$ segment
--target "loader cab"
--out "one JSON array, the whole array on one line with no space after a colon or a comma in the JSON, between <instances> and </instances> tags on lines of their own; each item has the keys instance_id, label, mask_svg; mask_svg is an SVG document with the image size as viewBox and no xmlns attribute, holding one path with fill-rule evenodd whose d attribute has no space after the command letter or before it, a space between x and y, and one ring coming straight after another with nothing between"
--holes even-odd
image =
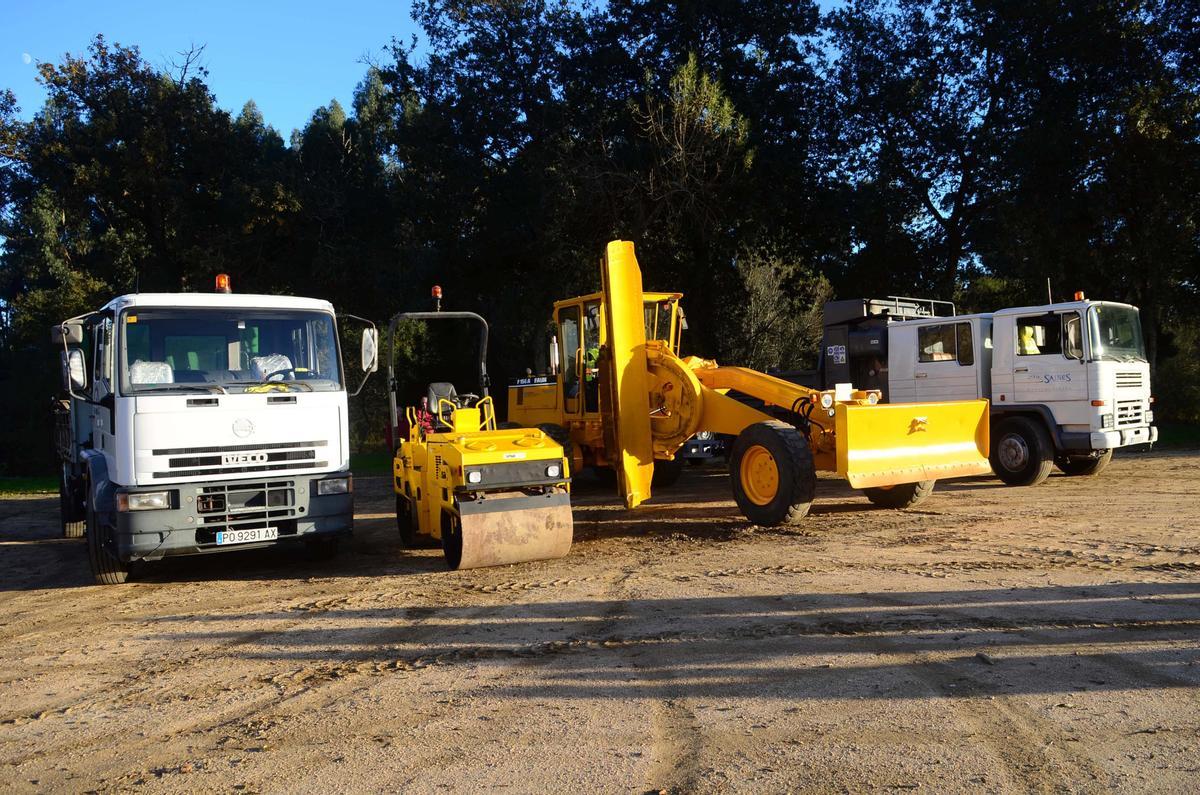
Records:
<instances>
[{"instance_id":1,"label":"loader cab","mask_svg":"<svg viewBox=\"0 0 1200 795\"><path fill-rule=\"evenodd\" d=\"M554 324L558 349L557 358L560 363L559 383L564 417L599 421L600 412L600 353L608 337L603 321L602 292L555 303ZM645 332L647 340L660 340L666 342L673 353L678 354L684 322L680 301L682 293L644 293Z\"/></svg>"}]
</instances>

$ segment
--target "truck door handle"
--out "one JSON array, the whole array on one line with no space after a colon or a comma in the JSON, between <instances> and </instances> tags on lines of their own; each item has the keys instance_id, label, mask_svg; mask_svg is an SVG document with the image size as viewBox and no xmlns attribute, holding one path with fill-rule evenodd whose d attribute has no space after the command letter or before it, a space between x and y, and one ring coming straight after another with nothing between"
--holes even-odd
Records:
<instances>
[{"instance_id":1,"label":"truck door handle","mask_svg":"<svg viewBox=\"0 0 1200 795\"><path fill-rule=\"evenodd\" d=\"M1019 368L1014 368L1014 373L1019 373L1028 372L1028 367L1023 367Z\"/></svg>"},{"instance_id":2,"label":"truck door handle","mask_svg":"<svg viewBox=\"0 0 1200 795\"><path fill-rule=\"evenodd\" d=\"M927 373L923 372L919 372L915 373L915 378L927 378Z\"/></svg>"}]
</instances>

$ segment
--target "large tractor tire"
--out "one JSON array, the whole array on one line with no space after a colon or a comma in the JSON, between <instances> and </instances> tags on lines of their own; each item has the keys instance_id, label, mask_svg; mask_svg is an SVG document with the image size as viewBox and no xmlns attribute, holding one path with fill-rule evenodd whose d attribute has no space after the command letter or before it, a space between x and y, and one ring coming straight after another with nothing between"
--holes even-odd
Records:
<instances>
[{"instance_id":1,"label":"large tractor tire","mask_svg":"<svg viewBox=\"0 0 1200 795\"><path fill-rule=\"evenodd\" d=\"M405 496L397 493L396 498L396 518L397 526L402 543L409 549L425 549L439 547L439 542L433 536L421 533L419 529L419 524L414 504Z\"/></svg>"},{"instance_id":2,"label":"large tractor tire","mask_svg":"<svg viewBox=\"0 0 1200 795\"><path fill-rule=\"evenodd\" d=\"M553 423L542 423L536 427L557 443L563 448L565 457L570 461L573 449L569 431L563 426Z\"/></svg>"},{"instance_id":3,"label":"large tractor tire","mask_svg":"<svg viewBox=\"0 0 1200 795\"><path fill-rule=\"evenodd\" d=\"M1062 456L1056 459L1056 464L1063 473L1070 476L1089 477L1098 475L1106 469L1112 460L1113 449L1106 449L1098 456Z\"/></svg>"},{"instance_id":4,"label":"large tractor tire","mask_svg":"<svg viewBox=\"0 0 1200 795\"><path fill-rule=\"evenodd\" d=\"M672 460L655 460L651 488L669 488L677 482L686 463L682 457L678 456Z\"/></svg>"},{"instance_id":5,"label":"large tractor tire","mask_svg":"<svg viewBox=\"0 0 1200 795\"><path fill-rule=\"evenodd\" d=\"M881 507L896 509L906 509L914 507L925 501L934 492L935 480L926 480L917 482L884 487L875 487L863 489L865 496L874 504Z\"/></svg>"},{"instance_id":6,"label":"large tractor tire","mask_svg":"<svg viewBox=\"0 0 1200 795\"><path fill-rule=\"evenodd\" d=\"M1009 486L1030 486L1040 484L1048 478L1054 465L1054 453L1052 441L1042 423L1026 417L1011 417L1001 421L992 435L990 460L994 473Z\"/></svg>"},{"instance_id":7,"label":"large tractor tire","mask_svg":"<svg viewBox=\"0 0 1200 795\"><path fill-rule=\"evenodd\" d=\"M108 533L109 528L101 525L98 516L89 504L86 513L86 532L90 566L96 583L103 585L116 585L125 583L128 579L130 571L130 565L119 560L103 547L103 539Z\"/></svg>"},{"instance_id":8,"label":"large tractor tire","mask_svg":"<svg viewBox=\"0 0 1200 795\"><path fill-rule=\"evenodd\" d=\"M85 535L86 527L86 513L77 493L71 487L71 481L66 472L65 465L60 476L60 512L62 532L65 538L81 538Z\"/></svg>"},{"instance_id":9,"label":"large tractor tire","mask_svg":"<svg viewBox=\"0 0 1200 795\"><path fill-rule=\"evenodd\" d=\"M769 526L797 524L808 513L815 495L816 474L811 450L805 438L794 426L778 421L765 421L748 426L734 441L730 456L730 477L734 498L744 515L756 525Z\"/></svg>"}]
</instances>

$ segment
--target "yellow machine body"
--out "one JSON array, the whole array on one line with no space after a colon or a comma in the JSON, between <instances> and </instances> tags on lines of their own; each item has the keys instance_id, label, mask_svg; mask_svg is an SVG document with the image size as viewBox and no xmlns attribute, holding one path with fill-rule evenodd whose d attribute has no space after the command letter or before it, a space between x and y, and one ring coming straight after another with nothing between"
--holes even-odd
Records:
<instances>
[{"instance_id":1,"label":"yellow machine body","mask_svg":"<svg viewBox=\"0 0 1200 795\"><path fill-rule=\"evenodd\" d=\"M829 391L814 390L747 368L718 366L714 361L678 355L682 318L679 293L644 293L632 242L614 241L608 245L602 268L604 292L554 304L562 371L553 381L531 387L513 386L509 393L509 418L523 424L555 423L569 430L576 464L607 465L616 469L620 494L629 508L649 499L654 462L668 460L699 430L738 436L755 424L777 422L780 415L789 417L803 430L812 469L836 472L856 488L879 491L929 480L988 473L988 401L878 405L878 393L855 390L848 384ZM743 500L770 503L779 488L777 460L761 445L747 445L745 460L751 474L731 473L740 482ZM594 307L599 326L592 334L603 353L598 357L584 355L586 341L569 327L588 318L588 307ZM597 359L597 399L591 401L569 387L583 383L589 358ZM733 390L762 404L762 410L725 394ZM660 326L649 319L661 310L668 318Z\"/></svg>"},{"instance_id":2,"label":"yellow machine body","mask_svg":"<svg viewBox=\"0 0 1200 795\"><path fill-rule=\"evenodd\" d=\"M404 408L408 431L395 448L393 470L397 522L402 539L410 546L441 546L451 569L463 569L564 557L573 542L573 521L569 494L570 466L561 444L537 428L502 428L497 425L493 399L486 394L487 323L475 313L405 313L392 318L388 340L395 340L398 323L405 320L427 321L441 319L477 321L481 325L480 368L482 397L458 394L449 383L431 384L423 405ZM399 427L394 348L389 362L390 404L392 428Z\"/></svg>"}]
</instances>

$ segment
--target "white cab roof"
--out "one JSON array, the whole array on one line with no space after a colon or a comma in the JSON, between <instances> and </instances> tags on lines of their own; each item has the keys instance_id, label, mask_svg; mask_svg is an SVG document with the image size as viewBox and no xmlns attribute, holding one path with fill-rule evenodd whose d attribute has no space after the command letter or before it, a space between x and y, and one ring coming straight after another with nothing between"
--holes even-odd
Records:
<instances>
[{"instance_id":1,"label":"white cab roof","mask_svg":"<svg viewBox=\"0 0 1200 795\"><path fill-rule=\"evenodd\" d=\"M892 322L916 325L935 325L975 319L992 319L997 317L1018 315L1022 316L1046 314L1052 312L1076 310L1083 310L1091 306L1116 306L1137 309L1131 305L1117 302L1084 300L1034 306L1005 308L989 313L978 313L967 315L943 316L914 318Z\"/></svg>"},{"instance_id":2,"label":"white cab roof","mask_svg":"<svg viewBox=\"0 0 1200 795\"><path fill-rule=\"evenodd\" d=\"M247 294L198 293L145 293L129 294L118 297L107 303L103 309L119 311L131 307L157 307L259 309L312 310L333 312L333 304L324 300L300 297Z\"/></svg>"}]
</instances>

